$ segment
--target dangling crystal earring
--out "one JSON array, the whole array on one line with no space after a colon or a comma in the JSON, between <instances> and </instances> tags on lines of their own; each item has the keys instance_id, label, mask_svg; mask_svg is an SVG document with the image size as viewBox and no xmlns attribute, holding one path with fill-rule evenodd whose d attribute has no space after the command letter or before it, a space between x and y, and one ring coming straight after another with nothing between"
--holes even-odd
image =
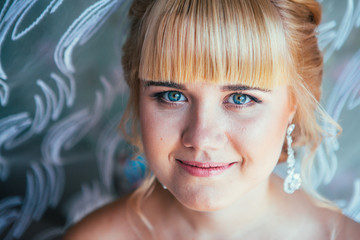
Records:
<instances>
[{"instance_id":1,"label":"dangling crystal earring","mask_svg":"<svg viewBox=\"0 0 360 240\"><path fill-rule=\"evenodd\" d=\"M284 191L289 194L293 193L300 188L301 184L301 178L299 173L295 173L295 162L294 151L291 146L293 141L291 134L295 128L295 124L292 124L288 127L287 132L287 137L286 135L287 143L287 152L288 156L287 161L287 175L284 181Z\"/></svg>"}]
</instances>

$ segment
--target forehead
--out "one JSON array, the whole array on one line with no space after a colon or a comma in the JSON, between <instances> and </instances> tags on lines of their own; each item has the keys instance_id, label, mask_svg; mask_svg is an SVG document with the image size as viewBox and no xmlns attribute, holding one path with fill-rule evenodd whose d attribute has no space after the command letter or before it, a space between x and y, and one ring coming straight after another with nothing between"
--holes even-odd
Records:
<instances>
[{"instance_id":1,"label":"forehead","mask_svg":"<svg viewBox=\"0 0 360 240\"><path fill-rule=\"evenodd\" d=\"M238 1L206 1L196 0L192 1L158 0L148 12L142 25L143 38L139 68L139 79L164 82L180 83L203 82L214 82L224 84L241 84L247 86L269 89L277 86L289 84L295 73L282 25L281 19L271 1L267 0L252 1L248 0Z\"/></svg>"}]
</instances>

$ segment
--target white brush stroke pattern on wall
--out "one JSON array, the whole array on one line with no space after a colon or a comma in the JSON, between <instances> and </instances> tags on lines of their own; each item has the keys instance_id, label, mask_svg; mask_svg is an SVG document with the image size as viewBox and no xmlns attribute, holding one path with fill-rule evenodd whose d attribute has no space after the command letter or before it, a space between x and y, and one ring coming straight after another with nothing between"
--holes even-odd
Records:
<instances>
[{"instance_id":1,"label":"white brush stroke pattern on wall","mask_svg":"<svg viewBox=\"0 0 360 240\"><path fill-rule=\"evenodd\" d=\"M65 106L69 108L73 107L76 96L76 80L74 75L76 71L72 61L73 53L77 46L85 44L98 31L119 5L122 1L110 0L103 0L95 2L86 8L75 20L63 34L54 50L54 61L57 66L57 72L52 72L43 78L50 78L55 84L56 88L52 88L55 85L41 79L36 80L36 85L40 90L40 94L36 92L33 96L35 111L31 113L26 111L0 118L0 177L3 182L9 177L9 159L2 153L2 149L9 150L23 145L30 141L34 136L40 134L54 122L45 135L42 146L42 155L40 160L32 159L28 162L37 162L31 165L26 175L27 182L24 200L21 196L7 197L0 201L0 235L8 226L12 226L4 239L19 238L33 221L39 221L48 207L56 207L62 195L65 178L61 165L60 149L70 149L87 134L100 119L105 109L111 106L115 96L116 86L112 86L103 76L99 80L104 86L104 94L99 90L95 90L95 100L93 108L86 107L62 119L58 119L63 112ZM27 37L48 15L56 12L62 4L63 0L55 1L49 1L48 4L38 17L25 28L21 27L31 9L39 2L35 0L19 1L13 1L7 0L2 7L0 15L0 57L7 34L11 33L11 41L17 41ZM0 104L4 107L8 106L12 91L7 82L11 80L11 76L7 75L0 60ZM20 209L14 209L20 205Z\"/></svg>"}]
</instances>

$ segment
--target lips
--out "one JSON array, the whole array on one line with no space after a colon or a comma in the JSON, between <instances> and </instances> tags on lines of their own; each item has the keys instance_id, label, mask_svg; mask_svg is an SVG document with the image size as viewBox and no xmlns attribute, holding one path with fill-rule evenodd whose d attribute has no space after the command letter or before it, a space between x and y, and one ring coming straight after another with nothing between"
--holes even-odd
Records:
<instances>
[{"instance_id":1,"label":"lips","mask_svg":"<svg viewBox=\"0 0 360 240\"><path fill-rule=\"evenodd\" d=\"M183 161L176 159L176 161L185 171L194 176L201 177L209 177L219 175L221 174L233 166L236 162L228 163L223 163L207 162L187 161Z\"/></svg>"}]
</instances>

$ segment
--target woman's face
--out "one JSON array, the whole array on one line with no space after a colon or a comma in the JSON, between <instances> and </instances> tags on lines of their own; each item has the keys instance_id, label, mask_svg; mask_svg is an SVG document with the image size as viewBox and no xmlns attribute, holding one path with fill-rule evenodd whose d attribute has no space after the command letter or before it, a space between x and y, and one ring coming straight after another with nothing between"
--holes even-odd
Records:
<instances>
[{"instance_id":1,"label":"woman's face","mask_svg":"<svg viewBox=\"0 0 360 240\"><path fill-rule=\"evenodd\" d=\"M165 185L178 201L188 208L201 211L210 211L225 208L261 186L265 186L268 182L269 177L280 156L287 126L291 123L294 113L293 107L290 105L288 88L283 86L272 89L263 89L251 88L241 85L209 83L202 82L196 83L179 84L160 82L142 81L139 95L141 131L145 154L150 168L161 183Z\"/></svg>"}]
</instances>

